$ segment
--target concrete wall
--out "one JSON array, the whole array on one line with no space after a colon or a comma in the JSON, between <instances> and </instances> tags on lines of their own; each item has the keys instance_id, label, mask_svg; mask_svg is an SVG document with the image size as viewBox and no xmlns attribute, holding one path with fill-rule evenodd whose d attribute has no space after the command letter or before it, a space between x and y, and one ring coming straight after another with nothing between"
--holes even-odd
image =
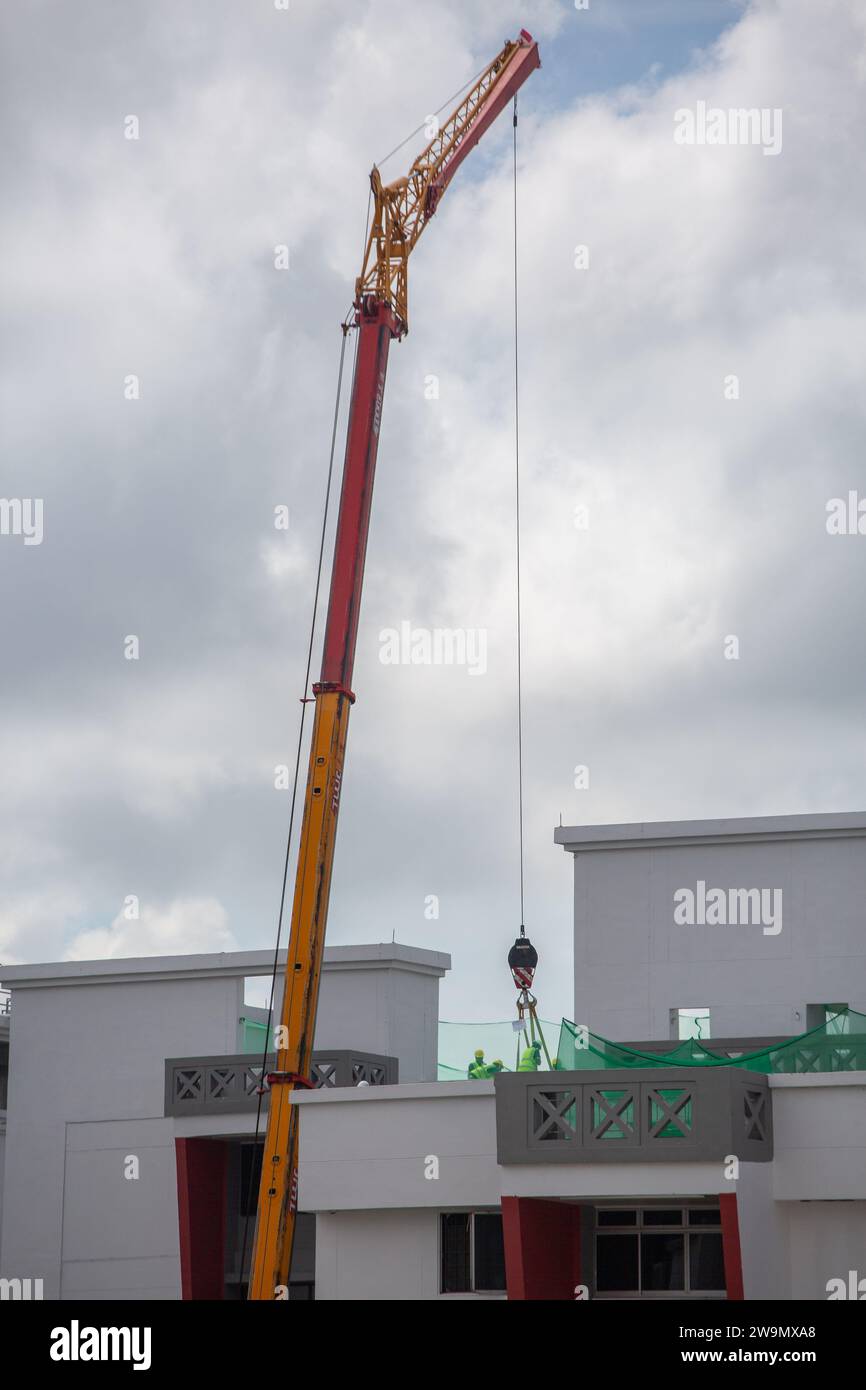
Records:
<instances>
[{"instance_id":1,"label":"concrete wall","mask_svg":"<svg viewBox=\"0 0 866 1390\"><path fill-rule=\"evenodd\" d=\"M385 944L378 946L346 946L327 948L316 1031L316 1047L323 1049L355 1049L399 1058L401 1082L436 1081L438 1058L439 979L450 966L450 957L445 954L397 944Z\"/></svg>"},{"instance_id":2,"label":"concrete wall","mask_svg":"<svg viewBox=\"0 0 866 1390\"><path fill-rule=\"evenodd\" d=\"M5 1111L0 1114L0 1248L2 1248L2 1226L3 1204L3 1190L5 1159L6 1129L6 1118Z\"/></svg>"},{"instance_id":3,"label":"concrete wall","mask_svg":"<svg viewBox=\"0 0 866 1390\"><path fill-rule=\"evenodd\" d=\"M193 979L182 975L175 979L144 979L13 990L1 1273L9 1277L43 1277L46 1299L85 1293L91 1297L179 1297L177 1205L172 1122L163 1118L165 1056L228 1052L234 1045L236 1017L242 1003L242 979ZM139 1156L141 1176L137 1182L123 1179L123 1162L128 1153Z\"/></svg>"},{"instance_id":4,"label":"concrete wall","mask_svg":"<svg viewBox=\"0 0 866 1390\"><path fill-rule=\"evenodd\" d=\"M826 1300L828 1280L841 1279L849 1286L849 1272L854 1271L858 1280L866 1280L866 1200L840 1203L816 1201L788 1204L792 1298ZM866 1282L858 1298L866 1298Z\"/></svg>"},{"instance_id":5,"label":"concrete wall","mask_svg":"<svg viewBox=\"0 0 866 1390\"><path fill-rule=\"evenodd\" d=\"M725 1184L725 1190L736 1190L743 1277L744 1296L746 1300L789 1300L792 1296L792 1288L788 1210L786 1205L773 1200L773 1164L742 1163L737 1183Z\"/></svg>"},{"instance_id":6,"label":"concrete wall","mask_svg":"<svg viewBox=\"0 0 866 1390\"><path fill-rule=\"evenodd\" d=\"M773 1194L776 1200L818 1201L834 1200L849 1202L866 1197L866 1072L774 1076L770 1080L773 1102L775 1159L773 1165Z\"/></svg>"},{"instance_id":7,"label":"concrete wall","mask_svg":"<svg viewBox=\"0 0 866 1390\"><path fill-rule=\"evenodd\" d=\"M295 1102L301 1105L299 1207L318 1212L343 1209L498 1206L500 1198L496 1150L495 1101L492 1082L449 1082L350 1090L296 1093Z\"/></svg>"},{"instance_id":8,"label":"concrete wall","mask_svg":"<svg viewBox=\"0 0 866 1390\"><path fill-rule=\"evenodd\" d=\"M316 1244L316 1300L410 1301L434 1299L439 1296L438 1211L393 1209L326 1213L317 1217Z\"/></svg>"},{"instance_id":9,"label":"concrete wall","mask_svg":"<svg viewBox=\"0 0 866 1390\"><path fill-rule=\"evenodd\" d=\"M505 1299L505 1293L482 1293L442 1294L440 1290L440 1258L439 1211L427 1209L385 1209L370 1211L343 1211L320 1214L317 1219L316 1250L316 1300L391 1301Z\"/></svg>"},{"instance_id":10,"label":"concrete wall","mask_svg":"<svg viewBox=\"0 0 866 1390\"><path fill-rule=\"evenodd\" d=\"M44 1279L45 1298L178 1298L180 1291L174 1120L163 1118L165 1057L235 1053L246 976L271 971L268 952L208 956L92 962L4 969L4 983L12 987L13 997L0 1275ZM405 1072L428 1073L437 1058L430 1023L438 1014L438 980L449 964L448 956L401 946L336 948L328 953L321 991L322 1045L396 1052ZM127 1157L137 1156L141 1175L134 1181L123 1177Z\"/></svg>"},{"instance_id":11,"label":"concrete wall","mask_svg":"<svg viewBox=\"0 0 866 1390\"><path fill-rule=\"evenodd\" d=\"M866 896L866 815L843 814L617 826L563 827L554 832L556 840L575 856L575 1020L613 1039L668 1038L670 1009L709 1006L713 1036L792 1035L806 1030L808 1004L845 1003L866 1012L866 933L862 909ZM764 934L761 925L677 925L674 920L674 892L682 887L694 889L700 879L711 889L764 888L782 890L782 931L777 935Z\"/></svg>"}]
</instances>

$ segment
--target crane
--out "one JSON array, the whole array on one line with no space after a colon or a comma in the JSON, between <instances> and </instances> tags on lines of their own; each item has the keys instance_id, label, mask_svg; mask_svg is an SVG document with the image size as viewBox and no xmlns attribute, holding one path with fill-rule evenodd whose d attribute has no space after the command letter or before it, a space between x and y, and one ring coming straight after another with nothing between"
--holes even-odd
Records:
<instances>
[{"instance_id":1,"label":"crane","mask_svg":"<svg viewBox=\"0 0 866 1390\"><path fill-rule=\"evenodd\" d=\"M465 94L404 177L384 185L377 166L371 172L372 215L362 269L356 283L351 325L358 333L320 679L312 687L315 706L304 806L300 836L275 1070L266 1077L270 1097L248 1297L256 1301L287 1297L297 1205L299 1107L290 1103L293 1089L309 1085L316 1015L350 708L356 698L351 687L374 478L390 342L408 333L407 271L409 257L461 163L540 62L537 42L523 29L516 40L509 40Z\"/></svg>"}]
</instances>

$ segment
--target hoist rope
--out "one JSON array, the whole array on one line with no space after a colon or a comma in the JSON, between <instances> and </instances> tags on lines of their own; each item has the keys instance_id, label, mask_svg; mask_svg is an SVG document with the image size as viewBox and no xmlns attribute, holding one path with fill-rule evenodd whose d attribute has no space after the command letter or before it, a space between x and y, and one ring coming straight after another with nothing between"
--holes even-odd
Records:
<instances>
[{"instance_id":1,"label":"hoist rope","mask_svg":"<svg viewBox=\"0 0 866 1390\"><path fill-rule=\"evenodd\" d=\"M520 892L520 936L525 935L524 891L524 826L523 781L522 694L521 576L520 569L520 479L519 456L519 363L518 340L518 227L517 127L518 123L517 98L515 94L513 113L513 281L514 355L514 428L515 484L516 570L517 653L517 720L518 742L518 801Z\"/></svg>"},{"instance_id":2,"label":"hoist rope","mask_svg":"<svg viewBox=\"0 0 866 1390\"><path fill-rule=\"evenodd\" d=\"M280 948L284 919L291 849L303 745L309 686L317 621L338 424L340 408L348 327L343 325L341 331L341 346L319 550L304 681L289 819L286 841L266 1029L261 1064L262 1068L258 1096L254 1144L258 1144L268 1062L272 1049L272 1024ZM240 1267L242 1282L247 1249L250 1213L253 1202L255 1179L255 1165L253 1161L250 1170Z\"/></svg>"}]
</instances>

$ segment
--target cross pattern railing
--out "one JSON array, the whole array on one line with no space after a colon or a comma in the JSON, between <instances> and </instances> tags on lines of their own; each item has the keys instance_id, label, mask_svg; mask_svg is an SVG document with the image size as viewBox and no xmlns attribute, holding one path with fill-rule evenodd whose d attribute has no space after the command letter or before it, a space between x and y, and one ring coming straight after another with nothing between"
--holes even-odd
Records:
<instances>
[{"instance_id":1,"label":"cross pattern railing","mask_svg":"<svg viewBox=\"0 0 866 1390\"><path fill-rule=\"evenodd\" d=\"M720 1159L731 1153L756 1161L772 1158L772 1120L770 1088L766 1077L732 1068L713 1068L701 1073L671 1067L627 1072L614 1071L543 1074L501 1074L495 1078L499 1162L503 1163L625 1161L661 1159Z\"/></svg>"},{"instance_id":2,"label":"cross pattern railing","mask_svg":"<svg viewBox=\"0 0 866 1390\"><path fill-rule=\"evenodd\" d=\"M866 1070L866 1034L840 1034L835 1036L821 1036L794 1047L781 1049L778 1053L771 1054L770 1063L773 1073L781 1074L790 1073L794 1074Z\"/></svg>"},{"instance_id":3,"label":"cross pattern railing","mask_svg":"<svg viewBox=\"0 0 866 1390\"><path fill-rule=\"evenodd\" d=\"M214 1114L257 1110L263 1071L261 1061L248 1054L200 1058L167 1059L165 1078L165 1115ZM398 1079L398 1062L396 1058L347 1050L313 1053L311 1077L315 1088L395 1084ZM263 1104L268 1104L267 1086L263 1096Z\"/></svg>"}]
</instances>

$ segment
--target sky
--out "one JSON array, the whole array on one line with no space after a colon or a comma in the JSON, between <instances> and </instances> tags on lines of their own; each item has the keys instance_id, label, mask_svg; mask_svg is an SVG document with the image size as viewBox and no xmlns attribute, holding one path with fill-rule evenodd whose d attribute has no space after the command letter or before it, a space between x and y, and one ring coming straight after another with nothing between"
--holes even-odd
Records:
<instances>
[{"instance_id":1,"label":"sky","mask_svg":"<svg viewBox=\"0 0 866 1390\"><path fill-rule=\"evenodd\" d=\"M863 613L865 537L856 530L864 467L866 10L858 0L593 0L585 11L564 0L290 1L288 8L205 0L35 4L4 11L2 497L42 500L42 537L0 533L4 674L0 728L0 963L273 947L289 804L274 769L294 760L341 335L360 259L370 167L472 77L522 25L538 38L543 65L520 92L518 203L526 926L541 955L536 986L544 1018L572 1012L572 859L552 843L555 825L852 810L866 806ZM461 169L411 258L409 337L391 348L328 933L331 944L397 940L450 953L440 1010L444 1019L501 1019L514 1011L506 954L519 926L517 800L511 124L505 115ZM485 667L383 663L383 633L402 626L484 633ZM674 133L700 108L778 113L778 143L681 143ZM827 504L855 493L852 533L829 533ZM412 144L384 166L396 178Z\"/></svg>"}]
</instances>

